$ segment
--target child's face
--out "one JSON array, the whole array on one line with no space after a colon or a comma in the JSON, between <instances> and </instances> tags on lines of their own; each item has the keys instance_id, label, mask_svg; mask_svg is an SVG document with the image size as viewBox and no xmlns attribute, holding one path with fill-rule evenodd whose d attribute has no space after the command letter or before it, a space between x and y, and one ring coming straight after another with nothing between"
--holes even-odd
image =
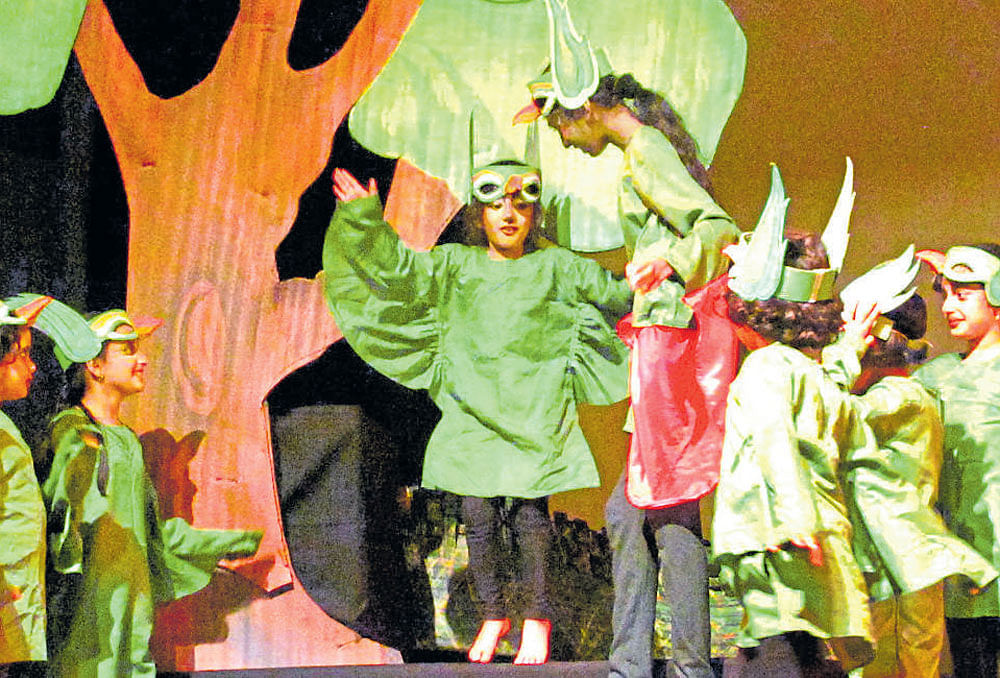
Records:
<instances>
[{"instance_id":1,"label":"child's face","mask_svg":"<svg viewBox=\"0 0 1000 678\"><path fill-rule=\"evenodd\" d=\"M20 328L18 335L18 341L0 361L0 402L22 399L27 396L36 371L36 367L30 356L31 340L30 331L26 328Z\"/></svg>"},{"instance_id":2,"label":"child's face","mask_svg":"<svg viewBox=\"0 0 1000 678\"><path fill-rule=\"evenodd\" d=\"M987 300L985 290L980 286L970 286L957 283L945 279L940 283L944 297L942 303L942 312L948 324L951 335L956 338L971 341L978 341L991 332L997 332L1000 327L1000 309L990 306Z\"/></svg>"},{"instance_id":3,"label":"child's face","mask_svg":"<svg viewBox=\"0 0 1000 678\"><path fill-rule=\"evenodd\" d=\"M100 381L106 385L115 389L125 396L141 392L144 388L146 383L145 369L148 364L146 356L140 351L137 340L107 341L106 346L101 356L95 359ZM127 332L127 327L121 330Z\"/></svg>"},{"instance_id":4,"label":"child's face","mask_svg":"<svg viewBox=\"0 0 1000 678\"><path fill-rule=\"evenodd\" d=\"M588 105L583 116L572 118L556 110L545 119L548 125L559 133L564 147L569 148L576 148L591 156L595 157L601 154L609 143L608 137L595 121Z\"/></svg>"},{"instance_id":5,"label":"child's face","mask_svg":"<svg viewBox=\"0 0 1000 678\"><path fill-rule=\"evenodd\" d=\"M533 222L535 204L521 199L514 194L484 205L483 210L483 226L488 243L488 250L492 258L515 259L523 256L524 244Z\"/></svg>"}]
</instances>

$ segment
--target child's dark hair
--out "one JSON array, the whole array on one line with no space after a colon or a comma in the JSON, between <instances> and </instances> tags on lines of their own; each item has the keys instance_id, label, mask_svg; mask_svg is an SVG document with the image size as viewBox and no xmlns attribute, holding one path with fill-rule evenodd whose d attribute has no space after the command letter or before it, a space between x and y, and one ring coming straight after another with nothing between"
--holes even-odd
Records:
<instances>
[{"instance_id":1,"label":"child's dark hair","mask_svg":"<svg viewBox=\"0 0 1000 678\"><path fill-rule=\"evenodd\" d=\"M20 331L23 325L0 325L0 363L4 362L8 355L17 344L18 342Z\"/></svg>"},{"instance_id":2,"label":"child's dark hair","mask_svg":"<svg viewBox=\"0 0 1000 678\"><path fill-rule=\"evenodd\" d=\"M928 346L925 342L918 345L911 344L911 340L921 339L926 331L927 314L925 300L915 293L912 297L895 309L882 315L893 322L894 327L887 340L876 339L862 358L862 366L876 368L901 368L922 363L927 359Z\"/></svg>"},{"instance_id":3,"label":"child's dark hair","mask_svg":"<svg viewBox=\"0 0 1000 678\"><path fill-rule=\"evenodd\" d=\"M728 289L727 296L730 319L739 324L748 326L764 338L801 349L818 349L830 343L837 334L842 324L841 313L843 306L839 299L811 302L794 302L776 298L754 301L746 301ZM789 231L786 235L788 245L784 261L784 265L806 270L828 267L828 257L819 236L815 234Z\"/></svg>"},{"instance_id":4,"label":"child's dark hair","mask_svg":"<svg viewBox=\"0 0 1000 678\"><path fill-rule=\"evenodd\" d=\"M698 157L697 143L688 132L679 116L662 96L641 86L629 73L622 75L608 74L601 79L595 92L589 99L598 105L609 108L621 103L632 102L631 108L641 123L656 128L671 142L688 172L703 189L712 196L713 192L707 170ZM583 115L583 109L566 109L556 104L550 116L554 114L563 116L569 120L577 119Z\"/></svg>"}]
</instances>

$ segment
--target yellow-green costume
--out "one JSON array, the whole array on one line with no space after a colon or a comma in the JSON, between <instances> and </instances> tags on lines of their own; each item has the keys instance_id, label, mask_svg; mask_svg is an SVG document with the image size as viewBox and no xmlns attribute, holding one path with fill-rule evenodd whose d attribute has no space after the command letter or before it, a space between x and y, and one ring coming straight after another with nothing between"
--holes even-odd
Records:
<instances>
[{"instance_id":1,"label":"yellow-green costume","mask_svg":"<svg viewBox=\"0 0 1000 678\"><path fill-rule=\"evenodd\" d=\"M145 467L140 442L129 427L99 425L77 406L58 413L50 425L53 458L50 474L42 486L49 514L50 584L50 662L57 676L155 676L156 670L148 647L153 625L154 605L192 594L207 585L220 558L250 556L259 546L261 533L233 530L196 530L181 518L160 519L157 495Z\"/></svg>"},{"instance_id":2,"label":"yellow-green costume","mask_svg":"<svg viewBox=\"0 0 1000 678\"><path fill-rule=\"evenodd\" d=\"M42 661L46 659L45 631L46 627L44 574L45 570L45 509L35 473L31 452L15 425L4 413L0 411L0 664L25 661Z\"/></svg>"},{"instance_id":3,"label":"yellow-green costume","mask_svg":"<svg viewBox=\"0 0 1000 678\"><path fill-rule=\"evenodd\" d=\"M917 383L902 377L886 377L857 397L864 417L876 438L877 448L861 448L852 452L845 466L846 490L857 507L860 521L855 534L856 553L862 569L873 574L869 587L873 600L883 600L897 594L915 592L953 575L966 575L980 587L998 576L991 564L950 531L933 507L937 498L943 430L936 401Z\"/></svg>"},{"instance_id":4,"label":"yellow-green costume","mask_svg":"<svg viewBox=\"0 0 1000 678\"><path fill-rule=\"evenodd\" d=\"M691 177L668 139L656 128L644 125L635 132L624 152L624 163L618 197L620 223L629 260L643 263L658 258L665 259L685 284L669 279L647 294L636 293L632 321L633 326L661 325L687 328L693 311L681 301L685 293L699 288L726 272L729 261L721 252L725 245L735 242L740 232L731 219Z\"/></svg>"},{"instance_id":5,"label":"yellow-green costume","mask_svg":"<svg viewBox=\"0 0 1000 678\"><path fill-rule=\"evenodd\" d=\"M599 484L597 470L577 420L576 402L605 404L624 399L626 392L627 350L615 336L603 314L616 318L627 311L632 298L625 282L616 280L596 263L559 248L540 249L513 260L491 260L484 248L446 244L418 254L401 243L390 225L383 221L381 203L374 196L338 204L326 237L323 255L327 300L345 337L359 356L382 373L411 388L426 389L443 414L426 448L422 484L464 495L484 497L505 496L532 498Z\"/></svg>"},{"instance_id":6,"label":"yellow-green costume","mask_svg":"<svg viewBox=\"0 0 1000 678\"><path fill-rule=\"evenodd\" d=\"M764 638L801 630L819 638L839 639L840 659L848 669L871 659L868 597L863 578L851 551L851 527L838 473L841 460L857 448L873 448L873 438L844 391L825 374L821 366L801 352L777 343L750 353L730 388L726 416L726 429L713 526L712 548L728 590L743 604L747 618L736 643L749 648ZM813 534L822 549L823 565L811 565L807 550L787 546L771 553L768 549Z\"/></svg>"},{"instance_id":7,"label":"yellow-green costume","mask_svg":"<svg viewBox=\"0 0 1000 678\"><path fill-rule=\"evenodd\" d=\"M945 432L939 496L939 503L949 527L995 567L1000 567L1000 346L981 355L965 360L958 354L945 354L927 363L912 376L940 398ZM946 585L945 613L948 618L1000 617L1000 584L995 580L975 596L966 585Z\"/></svg>"}]
</instances>

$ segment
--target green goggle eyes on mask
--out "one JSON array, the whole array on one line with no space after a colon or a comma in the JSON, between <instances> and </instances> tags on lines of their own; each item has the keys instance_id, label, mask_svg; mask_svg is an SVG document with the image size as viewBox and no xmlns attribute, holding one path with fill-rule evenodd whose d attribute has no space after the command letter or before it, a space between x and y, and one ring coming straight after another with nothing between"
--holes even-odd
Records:
<instances>
[{"instance_id":1,"label":"green goggle eyes on mask","mask_svg":"<svg viewBox=\"0 0 1000 678\"><path fill-rule=\"evenodd\" d=\"M540 175L536 170L520 166L511 166L509 171L505 172L505 166L498 167L494 166L477 171L472 178L472 195L477 201L488 204L502 199L508 195L531 204L540 200L542 192Z\"/></svg>"}]
</instances>

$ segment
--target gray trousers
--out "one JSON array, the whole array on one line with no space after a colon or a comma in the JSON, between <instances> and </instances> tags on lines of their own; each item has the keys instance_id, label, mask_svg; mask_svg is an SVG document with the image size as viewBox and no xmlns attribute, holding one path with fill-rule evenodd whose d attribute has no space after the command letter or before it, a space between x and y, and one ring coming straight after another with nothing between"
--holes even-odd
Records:
<instances>
[{"instance_id":1,"label":"gray trousers","mask_svg":"<svg viewBox=\"0 0 1000 678\"><path fill-rule=\"evenodd\" d=\"M700 516L697 500L666 509L646 510L631 506L625 496L625 478L623 473L609 499L605 511L612 556L614 595L612 627L613 637L609 659L611 668L608 676L616 678L651 678L653 637L658 575L662 576L665 596L671 610L673 658L668 667L668 675L689 678L714 678L710 662L710 632L707 563L707 552L700 538ZM657 552L655 556L647 539L647 528L652 532Z\"/></svg>"}]
</instances>

